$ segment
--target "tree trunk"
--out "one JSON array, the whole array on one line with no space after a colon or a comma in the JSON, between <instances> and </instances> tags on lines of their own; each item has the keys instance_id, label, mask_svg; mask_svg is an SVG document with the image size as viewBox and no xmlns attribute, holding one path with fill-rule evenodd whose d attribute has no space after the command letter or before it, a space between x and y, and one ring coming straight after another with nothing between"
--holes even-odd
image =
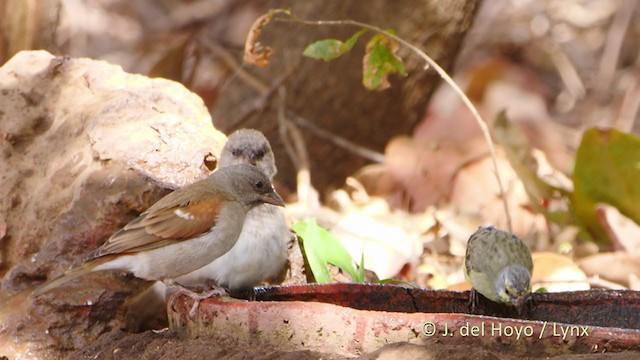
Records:
<instances>
[{"instance_id":1,"label":"tree trunk","mask_svg":"<svg viewBox=\"0 0 640 360\"><path fill-rule=\"evenodd\" d=\"M350 26L316 26L280 21L267 24L260 41L264 45L276 50L270 58L270 65L263 70L249 65L242 68L266 85L271 90L259 92L246 81L235 79L226 84L213 107L213 117L216 128L228 133L238 128L249 127L263 131L272 143L279 168L278 180L292 189L295 185L295 168L285 150L278 131L278 108L280 100L277 88L281 82L286 90L286 107L289 115L296 114L316 127L346 139L351 143L377 151L382 152L389 139L398 134L408 134L423 117L429 97L440 81L433 70L424 71L424 62L406 48L401 48L399 54L405 62L408 76L391 75L391 88L381 91L367 91L362 84L362 64L365 46L372 33L365 34L350 52L333 61L325 62L303 57L302 52L306 45L324 38L346 39L360 29ZM316 20L352 19L396 31L398 36L423 49L445 69L451 66L465 34L472 22L480 0L409 0L395 1L375 0L369 1L337 0L291 1L275 0L266 2L265 11L271 8L290 8L295 15L303 19ZM320 189L341 185L346 177L370 161L340 147L306 127L301 127L310 159L312 182Z\"/></svg>"}]
</instances>

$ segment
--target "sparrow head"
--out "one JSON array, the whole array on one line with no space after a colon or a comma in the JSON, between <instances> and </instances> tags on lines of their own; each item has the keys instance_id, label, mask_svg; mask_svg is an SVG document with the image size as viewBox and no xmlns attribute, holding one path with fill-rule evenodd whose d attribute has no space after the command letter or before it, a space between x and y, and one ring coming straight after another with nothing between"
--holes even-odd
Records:
<instances>
[{"instance_id":1,"label":"sparrow head","mask_svg":"<svg viewBox=\"0 0 640 360\"><path fill-rule=\"evenodd\" d=\"M263 134L259 131L251 129L240 129L230 135L222 151L220 158L220 167L236 164L248 164L255 165L266 174L269 179L273 179L277 172L274 155L269 142Z\"/></svg>"},{"instance_id":2,"label":"sparrow head","mask_svg":"<svg viewBox=\"0 0 640 360\"><path fill-rule=\"evenodd\" d=\"M531 292L531 288L530 284L531 278L530 272L524 267L516 265L512 265L501 270L498 274L495 284L495 290L503 303L509 304L515 307L520 314Z\"/></svg>"},{"instance_id":3,"label":"sparrow head","mask_svg":"<svg viewBox=\"0 0 640 360\"><path fill-rule=\"evenodd\" d=\"M223 180L231 189L231 191L239 201L250 207L256 206L263 203L267 203L279 206L284 206L284 202L281 197L277 194L270 180L258 167L247 164L239 164L222 167L213 174Z\"/></svg>"}]
</instances>

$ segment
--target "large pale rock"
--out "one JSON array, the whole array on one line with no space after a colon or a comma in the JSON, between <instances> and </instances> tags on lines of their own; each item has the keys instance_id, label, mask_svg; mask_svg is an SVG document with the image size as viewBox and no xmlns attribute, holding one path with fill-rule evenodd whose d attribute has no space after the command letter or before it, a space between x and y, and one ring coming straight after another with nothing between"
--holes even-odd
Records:
<instances>
[{"instance_id":1,"label":"large pale rock","mask_svg":"<svg viewBox=\"0 0 640 360\"><path fill-rule=\"evenodd\" d=\"M167 188L176 188L204 177L209 173L211 155L218 156L226 137L213 128L209 114L201 99L178 83L126 73L118 66L95 60L59 58L42 51L20 52L0 68L0 271L2 278L0 299L60 275L81 261L84 255L101 244L116 230L168 192ZM127 287L112 285L122 280L91 276L83 280L92 291L67 293L65 301L55 301L56 293L46 296L33 307L29 327L22 323L23 333L38 325L42 333L26 335L30 340L47 342L44 338L55 336L56 347L75 349L108 330L122 325L122 311L116 310L124 301L124 295L132 291L130 283ZM90 320L92 331L81 331L77 325ZM73 315L54 319L56 311L71 311ZM55 324L55 331L45 326ZM95 305L87 309L86 303Z\"/></svg>"}]
</instances>

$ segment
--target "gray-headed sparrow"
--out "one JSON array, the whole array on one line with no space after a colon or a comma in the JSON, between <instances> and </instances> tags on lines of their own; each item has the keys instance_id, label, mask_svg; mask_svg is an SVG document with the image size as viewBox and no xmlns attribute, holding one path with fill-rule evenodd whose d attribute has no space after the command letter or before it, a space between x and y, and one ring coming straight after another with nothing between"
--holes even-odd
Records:
<instances>
[{"instance_id":1,"label":"gray-headed sparrow","mask_svg":"<svg viewBox=\"0 0 640 360\"><path fill-rule=\"evenodd\" d=\"M250 210L245 218L243 228L238 240L231 250L204 267L176 279L181 285L199 286L212 285L233 290L242 290L249 289L280 274L287 262L288 243L291 236L283 214L276 206L264 203ZM260 168L271 181L277 172L274 156L270 144L261 132L250 129L242 129L231 134L221 153L220 164L221 168L238 164L251 164Z\"/></svg>"},{"instance_id":2,"label":"gray-headed sparrow","mask_svg":"<svg viewBox=\"0 0 640 360\"><path fill-rule=\"evenodd\" d=\"M227 166L215 172L205 179L194 183L173 192L161 199L135 219L114 234L99 248L89 255L86 263L61 277L47 283L36 289L32 296L36 296L59 286L67 281L92 271L109 270L119 270L129 272L137 277L148 280L162 280L171 283L173 279L207 265L227 252L235 245L242 230L247 212L260 204L267 203L283 207L283 201L273 188L270 179L255 166L243 164Z\"/></svg>"}]
</instances>

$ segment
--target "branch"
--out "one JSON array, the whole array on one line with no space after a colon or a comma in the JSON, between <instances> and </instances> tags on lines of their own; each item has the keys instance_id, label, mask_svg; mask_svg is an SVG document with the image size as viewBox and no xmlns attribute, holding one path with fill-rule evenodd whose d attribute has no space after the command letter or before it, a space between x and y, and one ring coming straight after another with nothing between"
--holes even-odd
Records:
<instances>
[{"instance_id":1,"label":"branch","mask_svg":"<svg viewBox=\"0 0 640 360\"><path fill-rule=\"evenodd\" d=\"M473 105L471 101L455 82L435 61L419 48L397 36L376 26L352 20L325 20L313 21L300 19L291 14L292 19L278 17L273 20L277 21L294 22L310 25L320 26L349 25L368 29L383 34L410 49L422 58L427 64L425 71L430 66L436 71L441 78L450 85L466 106L470 111L481 130L489 149L505 213L508 230L512 232L512 222L507 199L501 175L498 168L496 152L487 123L483 120L476 108Z\"/></svg>"}]
</instances>

